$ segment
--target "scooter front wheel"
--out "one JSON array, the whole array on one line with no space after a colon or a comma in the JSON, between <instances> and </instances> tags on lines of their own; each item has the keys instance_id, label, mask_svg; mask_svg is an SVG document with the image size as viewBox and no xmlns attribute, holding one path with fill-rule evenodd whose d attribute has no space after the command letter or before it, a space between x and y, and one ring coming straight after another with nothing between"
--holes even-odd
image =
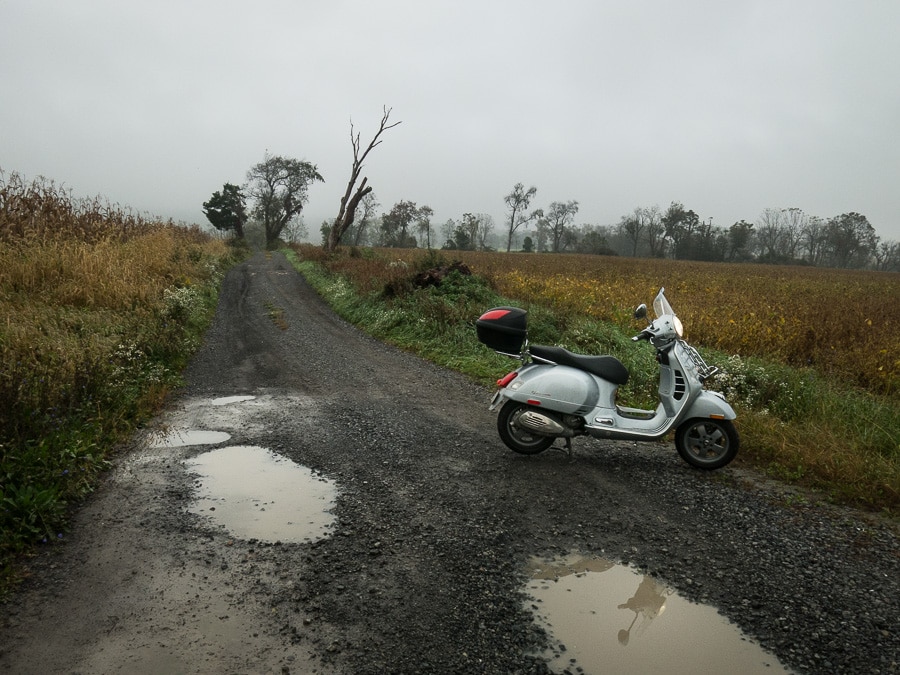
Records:
<instances>
[{"instance_id":1,"label":"scooter front wheel","mask_svg":"<svg viewBox=\"0 0 900 675\"><path fill-rule=\"evenodd\" d=\"M518 453L528 455L538 454L551 446L556 438L537 434L517 426L516 422L519 416L530 407L517 401L508 400L501 408L498 415L498 430L501 440L512 450Z\"/></svg>"},{"instance_id":2,"label":"scooter front wheel","mask_svg":"<svg viewBox=\"0 0 900 675\"><path fill-rule=\"evenodd\" d=\"M732 461L738 452L739 438L733 423L728 420L694 418L686 421L678 427L675 437L676 448L681 458L693 467L706 470L713 470L723 467Z\"/></svg>"}]
</instances>

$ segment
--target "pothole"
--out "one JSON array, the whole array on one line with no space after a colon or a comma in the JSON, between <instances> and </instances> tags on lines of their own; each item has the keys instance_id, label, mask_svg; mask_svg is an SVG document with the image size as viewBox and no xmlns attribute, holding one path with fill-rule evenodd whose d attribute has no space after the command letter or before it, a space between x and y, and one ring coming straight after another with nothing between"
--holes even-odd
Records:
<instances>
[{"instance_id":1,"label":"pothole","mask_svg":"<svg viewBox=\"0 0 900 675\"><path fill-rule=\"evenodd\" d=\"M528 567L527 593L534 599L529 605L552 638L553 647L547 655L552 669L589 673L601 672L636 673L657 672L695 674L699 672L760 673L788 673L775 657L752 641L711 606L690 602L656 579L605 559L572 554L552 560L533 559Z\"/></svg>"},{"instance_id":2,"label":"pothole","mask_svg":"<svg viewBox=\"0 0 900 675\"><path fill-rule=\"evenodd\" d=\"M188 469L199 476L199 492L190 511L205 517L237 538L300 543L327 537L336 520L332 513L337 493L334 483L309 469L262 447L252 446L229 446L209 451L185 462Z\"/></svg>"},{"instance_id":3,"label":"pothole","mask_svg":"<svg viewBox=\"0 0 900 675\"><path fill-rule=\"evenodd\" d=\"M151 440L150 445L151 448L173 448L197 445L216 445L225 442L231 438L230 434L221 431L203 430L171 429L161 434L154 435Z\"/></svg>"}]
</instances>

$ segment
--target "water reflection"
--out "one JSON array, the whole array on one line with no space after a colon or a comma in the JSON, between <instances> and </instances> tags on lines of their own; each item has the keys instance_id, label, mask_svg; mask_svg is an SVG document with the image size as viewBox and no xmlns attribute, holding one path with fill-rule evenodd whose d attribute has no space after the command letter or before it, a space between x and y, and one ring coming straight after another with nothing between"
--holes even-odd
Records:
<instances>
[{"instance_id":1,"label":"water reflection","mask_svg":"<svg viewBox=\"0 0 900 675\"><path fill-rule=\"evenodd\" d=\"M529 605L552 637L554 648L546 655L553 669L578 669L582 672L644 673L649 672L684 673L711 672L746 673L788 673L773 656L751 641L712 607L689 602L661 581L600 557L571 555L550 560L533 559L528 566L529 581L526 592L535 600Z\"/></svg>"},{"instance_id":2,"label":"water reflection","mask_svg":"<svg viewBox=\"0 0 900 675\"><path fill-rule=\"evenodd\" d=\"M618 642L623 645L628 645L631 632L640 618L642 620L637 629L642 632L650 622L664 611L667 596L672 594L672 590L648 576L644 576L633 596L626 603L618 605L618 609L628 609L634 612L634 616L628 628L620 630L618 634Z\"/></svg>"},{"instance_id":3,"label":"water reflection","mask_svg":"<svg viewBox=\"0 0 900 675\"><path fill-rule=\"evenodd\" d=\"M316 474L308 468L297 464L264 448L253 446L230 446L206 452L186 462L187 468L199 476L199 492L190 511L207 517L216 525L241 538L267 541L298 542L313 541L327 536L335 520L331 510L334 506L337 492L334 483Z\"/></svg>"}]
</instances>

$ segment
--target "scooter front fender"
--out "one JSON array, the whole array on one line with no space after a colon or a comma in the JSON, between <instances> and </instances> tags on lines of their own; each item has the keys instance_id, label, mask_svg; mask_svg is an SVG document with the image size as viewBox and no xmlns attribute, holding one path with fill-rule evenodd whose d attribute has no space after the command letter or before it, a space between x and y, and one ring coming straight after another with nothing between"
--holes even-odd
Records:
<instances>
[{"instance_id":1,"label":"scooter front fender","mask_svg":"<svg viewBox=\"0 0 900 675\"><path fill-rule=\"evenodd\" d=\"M727 401L721 393L707 390L702 390L697 397L684 412L682 419L695 418L722 418L728 420L732 420L736 419L736 415L732 407Z\"/></svg>"}]
</instances>

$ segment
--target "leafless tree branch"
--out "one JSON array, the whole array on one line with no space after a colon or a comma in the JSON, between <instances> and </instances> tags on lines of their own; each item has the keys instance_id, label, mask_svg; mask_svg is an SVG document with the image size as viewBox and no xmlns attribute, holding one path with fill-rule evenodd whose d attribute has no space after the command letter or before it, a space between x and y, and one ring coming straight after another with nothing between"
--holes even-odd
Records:
<instances>
[{"instance_id":1,"label":"leafless tree branch","mask_svg":"<svg viewBox=\"0 0 900 675\"><path fill-rule=\"evenodd\" d=\"M350 138L353 151L353 159L351 175L341 201L338 215L335 219L328 237L325 247L328 252L333 252L340 242L342 237L354 222L355 212L360 202L366 194L372 191L372 187L366 185L368 177L364 177L358 187L357 184L364 162L371 151L382 142L381 136L386 131L400 124L402 122L389 123L391 109L385 106L379 128L364 152L360 155L361 144L359 132L354 133L354 127L351 118L350 133Z\"/></svg>"}]
</instances>

